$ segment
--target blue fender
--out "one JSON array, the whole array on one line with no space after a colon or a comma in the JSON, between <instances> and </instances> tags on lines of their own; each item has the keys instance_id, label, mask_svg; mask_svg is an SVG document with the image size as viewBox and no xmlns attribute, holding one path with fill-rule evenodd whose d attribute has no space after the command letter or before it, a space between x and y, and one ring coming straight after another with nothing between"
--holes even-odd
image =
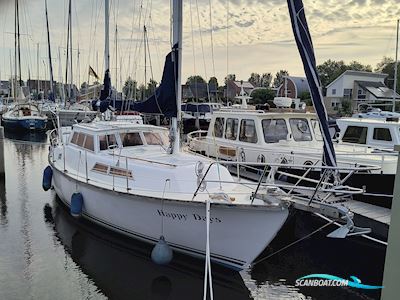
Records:
<instances>
[{"instance_id":1,"label":"blue fender","mask_svg":"<svg viewBox=\"0 0 400 300\"><path fill-rule=\"evenodd\" d=\"M48 191L51 188L52 184L52 180L53 172L50 166L48 166L44 169L43 174L42 187L44 191Z\"/></svg>"}]
</instances>

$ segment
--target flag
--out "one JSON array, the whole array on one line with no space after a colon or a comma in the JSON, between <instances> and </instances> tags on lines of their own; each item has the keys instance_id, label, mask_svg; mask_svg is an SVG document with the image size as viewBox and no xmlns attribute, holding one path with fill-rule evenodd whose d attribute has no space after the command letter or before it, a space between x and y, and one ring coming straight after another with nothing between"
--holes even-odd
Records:
<instances>
[{"instance_id":1,"label":"flag","mask_svg":"<svg viewBox=\"0 0 400 300\"><path fill-rule=\"evenodd\" d=\"M92 76L96 78L97 79L99 79L99 77L90 65L89 68L89 76Z\"/></svg>"},{"instance_id":2,"label":"flag","mask_svg":"<svg viewBox=\"0 0 400 300\"><path fill-rule=\"evenodd\" d=\"M302 0L287 0L294 37L302 60L304 69L310 89L312 101L318 117L324 144L324 153L323 157L325 164L332 167L336 167L336 157L333 145L329 132L328 119L326 109L324 105L321 85L319 76L316 65L316 61L311 36L308 27L303 5Z\"/></svg>"}]
</instances>

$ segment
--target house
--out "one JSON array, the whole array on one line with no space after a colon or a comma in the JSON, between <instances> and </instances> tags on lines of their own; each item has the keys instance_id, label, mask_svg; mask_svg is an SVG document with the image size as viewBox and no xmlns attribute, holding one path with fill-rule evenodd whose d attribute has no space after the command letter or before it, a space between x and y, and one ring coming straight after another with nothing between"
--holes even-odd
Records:
<instances>
[{"instance_id":1,"label":"house","mask_svg":"<svg viewBox=\"0 0 400 300\"><path fill-rule=\"evenodd\" d=\"M217 99L217 94L218 90L216 86L214 84L200 83L193 83L189 84L186 84L182 85L182 99L187 100L193 100L208 101L215 102Z\"/></svg>"},{"instance_id":2,"label":"house","mask_svg":"<svg viewBox=\"0 0 400 300\"><path fill-rule=\"evenodd\" d=\"M304 93L310 93L310 91L308 83L306 78L302 77L288 76L284 76L283 79L283 83L278 87L276 95L279 97L288 97L294 99L300 99Z\"/></svg>"},{"instance_id":3,"label":"house","mask_svg":"<svg viewBox=\"0 0 400 300\"><path fill-rule=\"evenodd\" d=\"M357 109L360 104L385 103L392 104L393 96L394 96L396 100L400 100L400 95L395 92L384 84L384 80L389 75L382 73L376 73L360 71L347 70L327 86L326 96L324 100L327 111L330 113L337 111L342 107L342 103L346 100L351 101L351 105L352 109Z\"/></svg>"},{"instance_id":4,"label":"house","mask_svg":"<svg viewBox=\"0 0 400 300\"><path fill-rule=\"evenodd\" d=\"M6 81L0 80L0 95L8 96L10 91L10 85L9 81Z\"/></svg>"},{"instance_id":5,"label":"house","mask_svg":"<svg viewBox=\"0 0 400 300\"><path fill-rule=\"evenodd\" d=\"M224 92L224 97L225 97L232 100L233 99L240 94L242 86L244 91L247 96L249 96L255 87L250 82L246 81L238 81L228 80L227 85Z\"/></svg>"}]
</instances>

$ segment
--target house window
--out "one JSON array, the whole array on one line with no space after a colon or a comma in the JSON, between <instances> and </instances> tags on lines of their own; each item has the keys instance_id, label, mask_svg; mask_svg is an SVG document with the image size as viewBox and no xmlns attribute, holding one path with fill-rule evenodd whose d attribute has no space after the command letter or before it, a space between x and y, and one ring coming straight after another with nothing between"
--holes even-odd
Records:
<instances>
[{"instance_id":1,"label":"house window","mask_svg":"<svg viewBox=\"0 0 400 300\"><path fill-rule=\"evenodd\" d=\"M336 95L336 89L332 89L332 95Z\"/></svg>"},{"instance_id":2,"label":"house window","mask_svg":"<svg viewBox=\"0 0 400 300\"><path fill-rule=\"evenodd\" d=\"M352 89L344 89L343 95L345 96L343 97L351 97L352 93Z\"/></svg>"},{"instance_id":3,"label":"house window","mask_svg":"<svg viewBox=\"0 0 400 300\"><path fill-rule=\"evenodd\" d=\"M373 137L374 140L385 141L392 141L391 133L390 132L389 128L374 128Z\"/></svg>"},{"instance_id":4,"label":"house window","mask_svg":"<svg viewBox=\"0 0 400 300\"><path fill-rule=\"evenodd\" d=\"M366 99L366 94L365 90L364 90L360 88L358 90L358 99Z\"/></svg>"},{"instance_id":5,"label":"house window","mask_svg":"<svg viewBox=\"0 0 400 300\"><path fill-rule=\"evenodd\" d=\"M288 130L286 123L284 119L265 119L263 120L262 121L262 125L263 129L264 139L266 143L276 143L280 141L281 140L287 140Z\"/></svg>"},{"instance_id":6,"label":"house window","mask_svg":"<svg viewBox=\"0 0 400 300\"><path fill-rule=\"evenodd\" d=\"M235 140L237 139L238 123L239 123L238 119L228 118L226 122L225 133L225 138L231 140Z\"/></svg>"},{"instance_id":7,"label":"house window","mask_svg":"<svg viewBox=\"0 0 400 300\"><path fill-rule=\"evenodd\" d=\"M307 119L293 118L292 117L289 121L292 133L293 139L296 141L311 141L312 139L311 132L308 123Z\"/></svg>"},{"instance_id":8,"label":"house window","mask_svg":"<svg viewBox=\"0 0 400 300\"><path fill-rule=\"evenodd\" d=\"M257 143L257 135L256 131L255 124L254 120L244 119L242 120L241 121L240 132L239 136L239 140L243 142L253 143Z\"/></svg>"},{"instance_id":9,"label":"house window","mask_svg":"<svg viewBox=\"0 0 400 300\"><path fill-rule=\"evenodd\" d=\"M367 132L368 128L367 127L353 126L348 126L344 135L342 139L343 142L353 143L360 144L366 144Z\"/></svg>"},{"instance_id":10,"label":"house window","mask_svg":"<svg viewBox=\"0 0 400 300\"><path fill-rule=\"evenodd\" d=\"M224 121L225 121L224 118L216 118L214 125L214 136L218 138L222 138L223 137Z\"/></svg>"}]
</instances>

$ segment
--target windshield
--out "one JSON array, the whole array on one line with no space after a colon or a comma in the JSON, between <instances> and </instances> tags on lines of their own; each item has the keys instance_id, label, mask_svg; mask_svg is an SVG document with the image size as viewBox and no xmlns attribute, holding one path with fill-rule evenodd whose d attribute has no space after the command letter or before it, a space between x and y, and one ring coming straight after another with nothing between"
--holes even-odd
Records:
<instances>
[{"instance_id":1,"label":"windshield","mask_svg":"<svg viewBox=\"0 0 400 300\"><path fill-rule=\"evenodd\" d=\"M312 139L311 132L308 123L307 119L299 118L290 118L289 121L292 133L293 139L296 141L311 141Z\"/></svg>"},{"instance_id":2,"label":"windshield","mask_svg":"<svg viewBox=\"0 0 400 300\"><path fill-rule=\"evenodd\" d=\"M168 132L158 131L156 132L144 132L143 134L145 138L147 145L156 145L167 146L169 145L169 141Z\"/></svg>"}]
</instances>

